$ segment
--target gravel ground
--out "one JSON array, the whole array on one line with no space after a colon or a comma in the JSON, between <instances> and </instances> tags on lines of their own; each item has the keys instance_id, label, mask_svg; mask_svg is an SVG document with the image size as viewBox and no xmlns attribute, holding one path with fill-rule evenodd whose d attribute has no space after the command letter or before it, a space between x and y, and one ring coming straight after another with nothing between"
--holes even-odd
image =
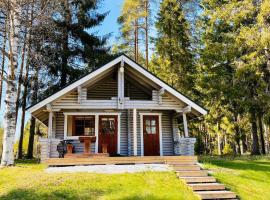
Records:
<instances>
[{"instance_id":1,"label":"gravel ground","mask_svg":"<svg viewBox=\"0 0 270 200\"><path fill-rule=\"evenodd\" d=\"M133 173L147 171L171 171L171 170L168 165L162 164L138 164L134 165L100 165L80 166L60 167L50 167L44 170L48 173L73 173L80 172L99 173L108 174L127 173Z\"/></svg>"}]
</instances>

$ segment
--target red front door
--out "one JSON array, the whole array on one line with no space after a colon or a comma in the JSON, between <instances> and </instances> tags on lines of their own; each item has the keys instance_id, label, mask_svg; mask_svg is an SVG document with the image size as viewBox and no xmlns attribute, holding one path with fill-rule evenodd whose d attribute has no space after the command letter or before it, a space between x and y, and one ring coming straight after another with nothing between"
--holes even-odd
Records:
<instances>
[{"instance_id":1,"label":"red front door","mask_svg":"<svg viewBox=\"0 0 270 200\"><path fill-rule=\"evenodd\" d=\"M144 151L144 155L147 156L159 156L160 154L159 132L159 117L157 116L150 116L147 115L143 116L143 127Z\"/></svg>"},{"instance_id":2,"label":"red front door","mask_svg":"<svg viewBox=\"0 0 270 200\"><path fill-rule=\"evenodd\" d=\"M117 128L118 130L117 123L117 116L100 116L99 119L99 125L98 150L99 153L103 153L102 150L102 146L107 146L107 152L111 155L116 155L117 153Z\"/></svg>"}]
</instances>

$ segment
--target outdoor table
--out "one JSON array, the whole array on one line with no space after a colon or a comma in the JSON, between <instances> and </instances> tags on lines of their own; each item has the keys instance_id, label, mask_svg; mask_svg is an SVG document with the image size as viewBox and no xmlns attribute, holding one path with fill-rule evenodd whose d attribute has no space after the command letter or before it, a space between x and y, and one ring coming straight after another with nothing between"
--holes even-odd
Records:
<instances>
[{"instance_id":1,"label":"outdoor table","mask_svg":"<svg viewBox=\"0 0 270 200\"><path fill-rule=\"evenodd\" d=\"M80 136L79 139L80 142L83 143L84 143L84 154L89 154L90 156L91 152L91 143L97 142L96 141L96 136Z\"/></svg>"}]
</instances>

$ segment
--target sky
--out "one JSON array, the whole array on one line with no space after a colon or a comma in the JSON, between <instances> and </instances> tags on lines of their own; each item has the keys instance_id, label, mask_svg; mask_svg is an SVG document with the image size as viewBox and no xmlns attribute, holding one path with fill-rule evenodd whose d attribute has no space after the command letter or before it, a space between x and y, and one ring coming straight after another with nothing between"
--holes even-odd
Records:
<instances>
[{"instance_id":1,"label":"sky","mask_svg":"<svg viewBox=\"0 0 270 200\"><path fill-rule=\"evenodd\" d=\"M117 22L118 15L119 16L120 16L123 0L103 0L98 11L102 13L105 12L109 12L108 14L101 25L90 31L96 32L98 36L99 35L102 36L104 35L111 34L111 37L109 38L108 45L111 46L114 44L119 33L119 26ZM3 93L2 104L0 114L0 124L1 128L3 126L2 121L3 121L4 109L5 105L4 102L5 96ZM19 135L21 116L21 110L18 115L19 117L16 134L16 139L18 139ZM26 118L25 122L27 122L30 118L30 114L26 112ZM4 83L3 92L6 88Z\"/></svg>"},{"instance_id":2,"label":"sky","mask_svg":"<svg viewBox=\"0 0 270 200\"><path fill-rule=\"evenodd\" d=\"M119 26L117 22L117 18L120 16L123 0L103 0L103 1L100 6L100 12L105 12L109 11L109 13L107 17L104 20L101 26L97 27L98 33L98 34L102 36L110 33L112 34L108 41L110 46L113 45L116 40L117 35L118 37L119 30Z\"/></svg>"}]
</instances>

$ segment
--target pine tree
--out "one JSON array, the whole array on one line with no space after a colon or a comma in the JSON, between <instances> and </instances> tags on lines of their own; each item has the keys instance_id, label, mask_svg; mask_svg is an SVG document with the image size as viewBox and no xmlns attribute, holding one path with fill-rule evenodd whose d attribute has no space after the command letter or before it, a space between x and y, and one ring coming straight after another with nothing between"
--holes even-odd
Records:
<instances>
[{"instance_id":1,"label":"pine tree","mask_svg":"<svg viewBox=\"0 0 270 200\"><path fill-rule=\"evenodd\" d=\"M204 89L202 93L206 94L205 104L209 106L211 112L216 112L217 116L216 121L224 115L230 118L235 128L235 139L238 146L240 143L238 138L241 138L238 119L248 117L250 124L250 129L252 137L252 141L251 154L260 154L257 122L264 116L270 101L266 94L267 88L266 74L263 69L267 64L267 60L263 50L268 42L262 43L262 27L258 22L258 18L262 10L261 2L248 0L244 1L224 1L204 0L202 4L204 8L203 18L201 22L201 26L204 31L202 38L202 45L200 73L199 72L200 87ZM262 135L261 137L262 151L264 151ZM218 109L216 106L219 101Z\"/></svg>"},{"instance_id":2,"label":"pine tree","mask_svg":"<svg viewBox=\"0 0 270 200\"><path fill-rule=\"evenodd\" d=\"M60 76L60 80L58 80L52 84L54 89L65 86L69 82L90 71L98 66L107 60L109 56L108 53L109 48L105 47L108 36L100 37L89 31L91 29L101 24L108 13L99 13L97 12L99 1L73 0L61 0L58 8L47 22L37 27L37 31L42 34L42 38L39 42L43 44L40 53L43 57L44 65L49 68L49 73L57 78Z\"/></svg>"},{"instance_id":3,"label":"pine tree","mask_svg":"<svg viewBox=\"0 0 270 200\"><path fill-rule=\"evenodd\" d=\"M131 57L137 62L144 65L148 68L149 62L149 34L151 26L150 20L151 22L150 1L148 0L125 0L122 7L121 14L118 19L118 23L120 24L120 42L114 46L114 51L119 52L123 52L127 54ZM145 48L141 47L144 46Z\"/></svg>"},{"instance_id":4,"label":"pine tree","mask_svg":"<svg viewBox=\"0 0 270 200\"><path fill-rule=\"evenodd\" d=\"M172 85L184 93L190 95L194 92L192 92L194 84L193 76L196 72L193 61L193 56L191 52L191 47L189 35L189 26L186 20L184 15L181 1L177 0L163 0L161 4L156 23L157 37L155 41L156 47L156 57L153 61L155 66L159 66L163 68L159 73L166 72L167 75L163 78Z\"/></svg>"}]
</instances>

